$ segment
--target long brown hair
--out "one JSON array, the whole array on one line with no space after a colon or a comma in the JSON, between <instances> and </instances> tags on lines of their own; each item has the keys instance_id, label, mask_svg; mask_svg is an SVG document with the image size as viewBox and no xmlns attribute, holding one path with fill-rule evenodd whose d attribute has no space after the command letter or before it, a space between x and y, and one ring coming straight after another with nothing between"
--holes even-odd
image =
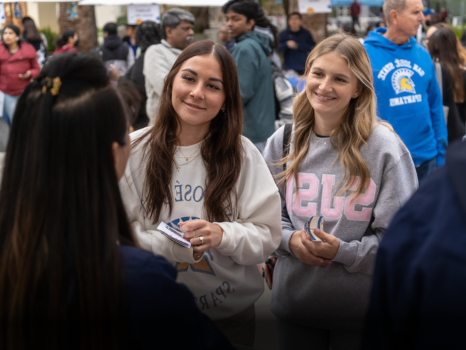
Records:
<instances>
[{"instance_id":1,"label":"long brown hair","mask_svg":"<svg viewBox=\"0 0 466 350\"><path fill-rule=\"evenodd\" d=\"M39 345L49 349L123 349L128 347L127 338L128 334L123 271L118 244L135 245L120 194L115 170L112 147L113 142L125 145L128 124L121 100L113 87L109 85L105 69L99 61L89 57L64 54L52 58L39 75L25 90L19 99L7 147L4 172L0 192L0 348L7 350L30 349Z\"/></svg>"},{"instance_id":2,"label":"long brown hair","mask_svg":"<svg viewBox=\"0 0 466 350\"><path fill-rule=\"evenodd\" d=\"M359 176L361 180L355 192L355 198L366 191L370 178L370 170L361 155L360 149L367 142L376 123L376 98L373 87L372 69L366 51L358 40L352 36L344 34L336 34L324 40L315 47L309 55L306 62L305 77L309 73L313 63L316 59L328 53L335 52L341 55L348 63L349 68L356 76L362 89L358 97L351 100L345 113L341 124L330 134L330 142L337 151L340 162L345 175L337 188L344 184L342 188L338 191L337 195L344 192L351 187L354 179ZM298 192L298 181L297 181L299 166L309 152L310 140L315 124L315 112L309 101L305 90L296 97L294 104L294 133L291 141L294 145L288 156L282 159L279 164L281 165L290 161L294 162L286 170L278 175L279 183L286 181L290 176L294 176L296 188ZM393 131L390 125L384 123L388 128Z\"/></svg>"},{"instance_id":3,"label":"long brown hair","mask_svg":"<svg viewBox=\"0 0 466 350\"><path fill-rule=\"evenodd\" d=\"M465 97L463 77L463 68L465 63L461 58L457 49L458 40L452 29L445 27L436 30L429 39L428 46L429 53L434 61L438 60L443 69L448 72L453 82L454 97L455 103L462 103Z\"/></svg>"},{"instance_id":4,"label":"long brown hair","mask_svg":"<svg viewBox=\"0 0 466 350\"><path fill-rule=\"evenodd\" d=\"M148 155L144 189L147 196L147 204L146 209L154 223L158 221L165 202L168 202L170 214L173 206L173 198L171 188L171 183L174 160L174 152L178 137L177 133L180 125L179 117L174 110L172 103L172 92L174 79L183 64L192 57L202 55L212 55L217 59L222 69L225 93L224 112L220 111L216 117L211 121L210 127L201 148L201 153L207 174L204 204L207 221L229 221L226 208L234 203L236 196L235 187L241 170L243 151L241 140L241 134L243 123L242 109L236 65L231 55L224 47L209 40L204 40L190 45L179 56L166 78L156 122L152 129L135 141L135 145L144 140L144 153Z\"/></svg>"}]
</instances>

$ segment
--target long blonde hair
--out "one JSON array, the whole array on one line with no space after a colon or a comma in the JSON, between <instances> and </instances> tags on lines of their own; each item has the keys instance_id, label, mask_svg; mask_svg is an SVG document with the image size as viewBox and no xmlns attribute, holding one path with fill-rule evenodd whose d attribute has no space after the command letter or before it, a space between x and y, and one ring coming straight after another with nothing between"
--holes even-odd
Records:
<instances>
[{"instance_id":1,"label":"long blonde hair","mask_svg":"<svg viewBox=\"0 0 466 350\"><path fill-rule=\"evenodd\" d=\"M341 55L348 63L348 67L356 76L360 85L361 92L357 98L353 98L350 102L339 127L332 131L330 137L331 144L338 152L338 156L334 162L339 159L345 175L336 188L341 187L337 194L341 194L351 187L356 177L360 176L360 181L356 189L354 198L365 192L370 181L370 171L361 154L360 149L367 142L376 123L381 123L376 120L376 98L373 87L373 81L371 65L367 54L360 42L354 37L343 34L336 34L326 39L317 45L308 56L306 63L305 76L309 73L313 63L316 59L328 53L335 52ZM293 107L294 111L294 133L291 141L295 144L288 155L277 164L282 165L292 161L291 166L277 176L280 184L290 177L294 175L296 191L298 191L298 174L299 166L309 152L310 141L315 122L315 112L309 101L305 90L296 97ZM394 131L390 125L383 123L391 130Z\"/></svg>"}]
</instances>

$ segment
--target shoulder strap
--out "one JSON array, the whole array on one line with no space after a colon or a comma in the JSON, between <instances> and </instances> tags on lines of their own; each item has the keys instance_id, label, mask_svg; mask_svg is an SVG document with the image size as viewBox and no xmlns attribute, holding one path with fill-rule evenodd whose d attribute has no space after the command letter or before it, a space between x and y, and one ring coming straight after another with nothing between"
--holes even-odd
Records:
<instances>
[{"instance_id":1,"label":"shoulder strap","mask_svg":"<svg viewBox=\"0 0 466 350\"><path fill-rule=\"evenodd\" d=\"M442 98L443 96L443 86L442 73L441 66L437 58L437 61L435 61L435 65L436 75L440 89Z\"/></svg>"},{"instance_id":2,"label":"shoulder strap","mask_svg":"<svg viewBox=\"0 0 466 350\"><path fill-rule=\"evenodd\" d=\"M291 133L292 129L292 124L285 124L283 142L283 158L285 157L289 154L290 146ZM283 164L283 171L287 170L286 169L286 164L287 163Z\"/></svg>"}]
</instances>

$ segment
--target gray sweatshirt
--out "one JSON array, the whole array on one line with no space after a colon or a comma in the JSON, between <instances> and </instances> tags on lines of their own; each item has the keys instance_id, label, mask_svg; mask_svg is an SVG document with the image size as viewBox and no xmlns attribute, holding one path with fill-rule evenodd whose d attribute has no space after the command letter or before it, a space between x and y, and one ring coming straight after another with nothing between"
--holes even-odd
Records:
<instances>
[{"instance_id":1,"label":"gray sweatshirt","mask_svg":"<svg viewBox=\"0 0 466 350\"><path fill-rule=\"evenodd\" d=\"M338 160L332 165L338 154L327 138L311 137L309 153L299 169L299 190L296 196L294 178L279 187L282 203L282 223L283 237L280 245L275 254L279 257L274 271L271 310L276 316L286 321L318 328L354 331L362 330L364 317L368 303L375 257L381 238L391 219L416 189L418 184L415 168L409 151L396 135L382 125L376 125L367 143L361 150L362 157L370 169L371 182L365 194L358 197L351 203L353 191L349 190L335 199L335 188L345 175ZM302 229L305 222L312 216L324 216L324 231L339 238L340 247L331 265L320 267L311 266L301 262L291 253L289 242L293 233ZM282 171L282 167L272 165L282 158L284 126L269 138L264 154L265 159L272 173L276 175ZM287 186L286 200L284 186Z\"/></svg>"}]
</instances>

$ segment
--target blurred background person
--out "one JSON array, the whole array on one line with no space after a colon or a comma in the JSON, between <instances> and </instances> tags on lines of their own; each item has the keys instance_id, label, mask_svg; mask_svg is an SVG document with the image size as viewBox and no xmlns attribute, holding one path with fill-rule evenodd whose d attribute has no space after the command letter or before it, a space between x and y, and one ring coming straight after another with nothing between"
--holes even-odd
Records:
<instances>
[{"instance_id":1,"label":"blurred background person","mask_svg":"<svg viewBox=\"0 0 466 350\"><path fill-rule=\"evenodd\" d=\"M161 25L162 40L159 44L153 45L147 49L144 61L143 71L145 78L146 93L147 95L146 112L149 119L149 124L153 126L157 114L165 78L179 55L187 47L194 41L194 29L195 17L188 11L178 8L172 8L165 13L162 18Z\"/></svg>"},{"instance_id":2,"label":"blurred background person","mask_svg":"<svg viewBox=\"0 0 466 350\"><path fill-rule=\"evenodd\" d=\"M461 140L465 133L466 112L465 107L465 97L466 93L465 88L466 71L465 63L458 54L458 44L456 34L449 28L439 28L429 37L427 48L434 62L440 64L441 70L443 105L448 107L446 113L448 137L448 142L450 143L457 140Z\"/></svg>"},{"instance_id":3,"label":"blurred background person","mask_svg":"<svg viewBox=\"0 0 466 350\"><path fill-rule=\"evenodd\" d=\"M279 33L277 27L271 23L269 19L266 17L264 12L261 6L259 6L259 10L255 22L254 31L262 34L267 36L270 42L270 46L272 53L270 57L274 65L280 69L283 68L278 53L278 37Z\"/></svg>"},{"instance_id":4,"label":"blurred background person","mask_svg":"<svg viewBox=\"0 0 466 350\"><path fill-rule=\"evenodd\" d=\"M222 26L220 29L219 34L219 40L221 41L228 51L230 51L235 44L235 40L231 38L230 34L227 27L226 26Z\"/></svg>"},{"instance_id":5,"label":"blurred background person","mask_svg":"<svg viewBox=\"0 0 466 350\"><path fill-rule=\"evenodd\" d=\"M37 60L41 68L44 65L47 59L47 41L45 35L38 30L34 21L30 17L26 17L22 19L23 28L22 39L30 44L35 48L37 55Z\"/></svg>"},{"instance_id":6,"label":"blurred background person","mask_svg":"<svg viewBox=\"0 0 466 350\"><path fill-rule=\"evenodd\" d=\"M139 248L132 233L118 187L118 181L124 173L131 147L125 105L108 79L105 69L99 60L86 56L66 54L52 58L21 96L7 149L4 172L0 192L0 349L30 349L38 345L49 350L68 349L153 349L155 343L171 343L176 349L233 349L226 339L216 328L212 321L199 310L192 295L184 285L176 283L177 271L165 260ZM187 325L183 331L175 325Z\"/></svg>"},{"instance_id":7,"label":"blurred background person","mask_svg":"<svg viewBox=\"0 0 466 350\"><path fill-rule=\"evenodd\" d=\"M111 66L109 69L111 80L118 81L118 85L124 84L121 80L128 80L133 83L140 95L140 107L138 107L138 114L136 120L132 124L133 130L137 130L147 126L149 121L146 111L146 107L147 97L145 85L145 77L143 73L145 54L148 48L152 45L160 44L161 36L160 25L152 21L144 21L137 27L136 36L136 42L140 50L140 54L132 67L128 70L124 76L120 77L120 73L116 68ZM124 86L129 86L129 84L125 84Z\"/></svg>"},{"instance_id":8,"label":"blurred background person","mask_svg":"<svg viewBox=\"0 0 466 350\"><path fill-rule=\"evenodd\" d=\"M53 54L56 55L56 54L67 53L72 53L76 54L78 53L77 46L79 45L79 41L78 34L74 30L68 29L67 29L57 38L56 43L56 48Z\"/></svg>"},{"instance_id":9,"label":"blurred background person","mask_svg":"<svg viewBox=\"0 0 466 350\"><path fill-rule=\"evenodd\" d=\"M133 66L135 58L134 57L133 51L127 43L122 41L117 34L117 23L110 22L105 24L103 28L104 36L104 43L99 47L96 50L105 66L107 70L112 66L117 69L123 75Z\"/></svg>"},{"instance_id":10,"label":"blurred background person","mask_svg":"<svg viewBox=\"0 0 466 350\"><path fill-rule=\"evenodd\" d=\"M0 44L0 91L4 96L2 116L4 121L11 126L17 102L20 95L33 78L39 74L40 68L37 59L36 51L33 46L25 42L20 39L20 32L19 28L12 24L8 24L3 28L2 35L2 41Z\"/></svg>"},{"instance_id":11,"label":"blurred background person","mask_svg":"<svg viewBox=\"0 0 466 350\"><path fill-rule=\"evenodd\" d=\"M359 18L361 9L361 5L360 4L357 0L353 0L353 1L350 6L350 14L352 18L352 27L355 32L356 32L356 23L358 26L358 30L360 27Z\"/></svg>"},{"instance_id":12,"label":"blurred background person","mask_svg":"<svg viewBox=\"0 0 466 350\"><path fill-rule=\"evenodd\" d=\"M137 57L137 51L139 47L137 43L136 34L138 26L137 25L133 25L127 24L125 30L125 35L122 41L127 43L127 44L131 49L135 58Z\"/></svg>"},{"instance_id":13,"label":"blurred background person","mask_svg":"<svg viewBox=\"0 0 466 350\"><path fill-rule=\"evenodd\" d=\"M279 34L279 46L278 51L283 53L284 60L283 67L284 70L293 70L299 75L303 75L305 70L305 63L308 55L315 46L315 42L311 33L302 26L302 18L301 14L297 12L293 12L288 15L288 27Z\"/></svg>"}]
</instances>

